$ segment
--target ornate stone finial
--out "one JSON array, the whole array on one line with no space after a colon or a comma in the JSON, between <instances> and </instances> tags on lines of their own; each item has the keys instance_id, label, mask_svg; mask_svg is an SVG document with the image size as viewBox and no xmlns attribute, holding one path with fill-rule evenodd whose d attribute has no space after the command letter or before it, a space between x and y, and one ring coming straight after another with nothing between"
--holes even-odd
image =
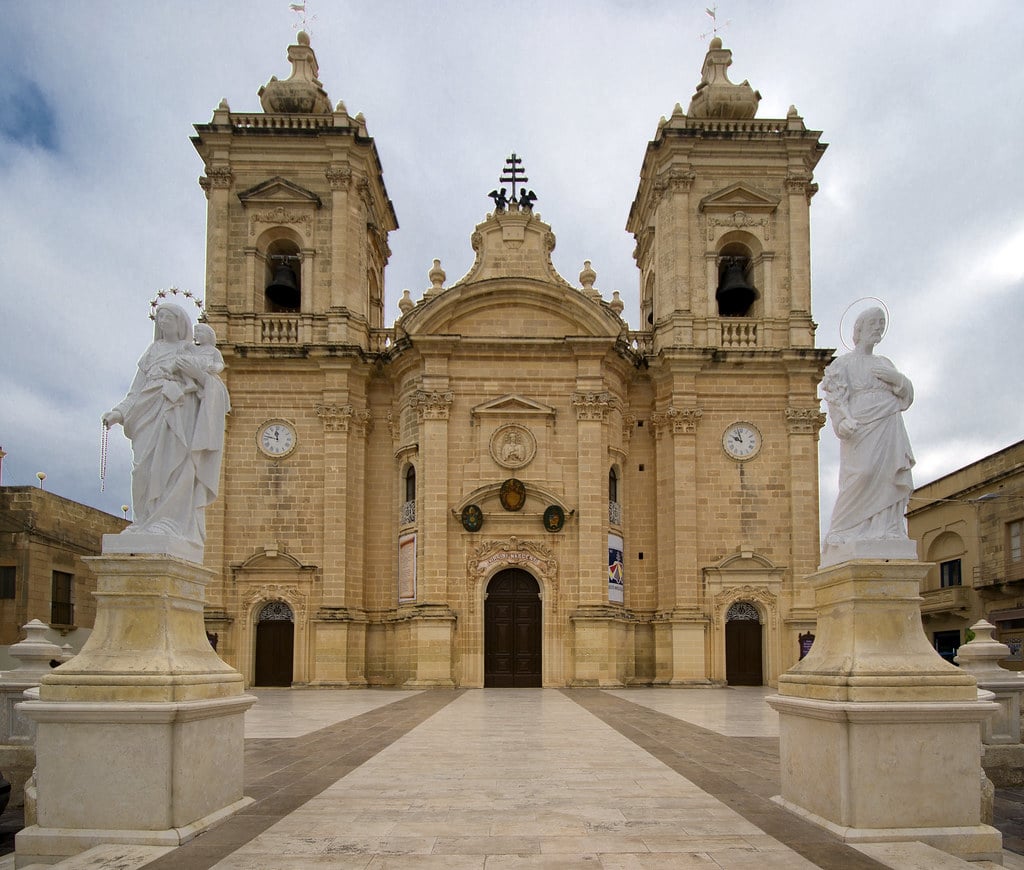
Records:
<instances>
[{"instance_id":1,"label":"ornate stone finial","mask_svg":"<svg viewBox=\"0 0 1024 870\"><path fill-rule=\"evenodd\" d=\"M228 102L226 98L222 98L222 99L218 105L218 111L226 111L230 112L230 108Z\"/></svg>"},{"instance_id":2,"label":"ornate stone finial","mask_svg":"<svg viewBox=\"0 0 1024 870\"><path fill-rule=\"evenodd\" d=\"M722 40L717 36L711 40L702 69L702 78L690 103L688 115L693 118L749 119L754 117L761 97L760 93L753 90L746 80L739 84L732 83L728 78L727 71L732 62L730 50L722 48Z\"/></svg>"},{"instance_id":3,"label":"ornate stone finial","mask_svg":"<svg viewBox=\"0 0 1024 870\"><path fill-rule=\"evenodd\" d=\"M293 66L290 78L282 82L273 76L258 92L264 112L278 114L330 114L331 103L318 77L318 64L315 53L309 43L309 36L303 31L299 31L296 43L288 47L288 59Z\"/></svg>"},{"instance_id":4,"label":"ornate stone finial","mask_svg":"<svg viewBox=\"0 0 1024 870\"><path fill-rule=\"evenodd\" d=\"M443 284L446 278L446 273L441 267L441 260L436 258L433 261L433 266L428 273L428 277L431 282L431 293L440 293L444 289Z\"/></svg>"},{"instance_id":5,"label":"ornate stone finial","mask_svg":"<svg viewBox=\"0 0 1024 870\"><path fill-rule=\"evenodd\" d=\"M599 298L600 294L593 286L597 276L595 270L592 269L590 260L584 260L583 268L579 274L579 279L581 283L583 293L590 298Z\"/></svg>"},{"instance_id":6,"label":"ornate stone finial","mask_svg":"<svg viewBox=\"0 0 1024 870\"><path fill-rule=\"evenodd\" d=\"M404 315L414 308L414 304L411 298L410 290L405 289L402 296L398 302L398 306L403 315Z\"/></svg>"},{"instance_id":7,"label":"ornate stone finial","mask_svg":"<svg viewBox=\"0 0 1024 870\"><path fill-rule=\"evenodd\" d=\"M612 299L609 303L609 306L613 312L620 316L624 308L624 304L620 297L619 291L613 291Z\"/></svg>"},{"instance_id":8,"label":"ornate stone finial","mask_svg":"<svg viewBox=\"0 0 1024 870\"><path fill-rule=\"evenodd\" d=\"M982 618L969 628L974 634L974 639L959 647L955 660L965 671L974 675L980 684L987 679L1024 679L1021 675L1003 668L999 665L999 661L1009 657L1011 653L1008 646L993 638L992 633L996 630L996 626Z\"/></svg>"},{"instance_id":9,"label":"ornate stone finial","mask_svg":"<svg viewBox=\"0 0 1024 870\"><path fill-rule=\"evenodd\" d=\"M348 115L346 104L343 100L339 100L335 107L335 113L337 114Z\"/></svg>"},{"instance_id":10,"label":"ornate stone finial","mask_svg":"<svg viewBox=\"0 0 1024 870\"><path fill-rule=\"evenodd\" d=\"M50 627L37 619L33 619L23 627L27 638L9 647L9 654L20 663L13 671L6 672L10 675L17 675L13 678L30 680L48 673L52 670L50 661L64 661L61 648L47 639L45 635Z\"/></svg>"}]
</instances>

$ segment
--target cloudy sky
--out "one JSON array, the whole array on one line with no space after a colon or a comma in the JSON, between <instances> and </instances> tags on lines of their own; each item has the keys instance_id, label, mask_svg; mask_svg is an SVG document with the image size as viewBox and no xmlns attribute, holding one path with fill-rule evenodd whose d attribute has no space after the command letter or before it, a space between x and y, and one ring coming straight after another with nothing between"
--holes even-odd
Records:
<instances>
[{"instance_id":1,"label":"cloudy sky","mask_svg":"<svg viewBox=\"0 0 1024 870\"><path fill-rule=\"evenodd\" d=\"M117 513L128 499L130 452L119 428L112 433L105 493L99 483L100 415L122 397L152 333L147 311L157 289L173 286L203 292L206 201L197 183L202 164L188 140L194 123L206 123L222 97L237 111L259 110L257 91L271 76L288 77L287 51L298 18L286 0L1 2L0 45L0 435L4 485L36 485L41 470L48 490ZM733 50L732 81L747 79L763 95L758 117L784 117L791 103L830 146L818 167L812 214L812 285L819 346L842 348L839 332L844 309L861 296L881 297L891 312L891 329L879 349L915 382L917 401L905 417L917 457L916 483L925 483L1024 437L1020 378L1024 360L1024 110L1024 3L1003 2L743 2L723 2L716 7L725 45ZM646 144L678 101L685 110L698 80L712 25L703 0L520 0L500 3L481 0L308 0L309 28L329 98L367 116L399 220L386 279L386 321L396 318L403 288L420 297L434 256L441 259L451 284L473 261L468 238L491 204L487 198L510 151L523 156L540 214L557 235L554 265L575 285L584 259L592 260L604 296L619 289L632 327L640 321L632 238L624 229ZM826 524L835 495L838 447L828 428L822 433L822 511Z\"/></svg>"}]
</instances>

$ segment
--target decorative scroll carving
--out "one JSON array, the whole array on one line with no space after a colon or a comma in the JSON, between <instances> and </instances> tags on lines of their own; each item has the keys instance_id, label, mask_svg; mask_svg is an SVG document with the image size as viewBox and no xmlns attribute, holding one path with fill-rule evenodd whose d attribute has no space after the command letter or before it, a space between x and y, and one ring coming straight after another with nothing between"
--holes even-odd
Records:
<instances>
[{"instance_id":1,"label":"decorative scroll carving","mask_svg":"<svg viewBox=\"0 0 1024 870\"><path fill-rule=\"evenodd\" d=\"M704 411L698 408L679 409L674 407L669 407L663 412L656 412L651 415L651 421L658 436L670 430L673 434L694 434Z\"/></svg>"},{"instance_id":2,"label":"decorative scroll carving","mask_svg":"<svg viewBox=\"0 0 1024 870\"><path fill-rule=\"evenodd\" d=\"M536 438L530 430L524 426L514 423L510 423L497 428L491 437L489 444L489 451L492 458L499 466L510 469L517 469L528 465L534 458L537 448Z\"/></svg>"},{"instance_id":3,"label":"decorative scroll carving","mask_svg":"<svg viewBox=\"0 0 1024 870\"><path fill-rule=\"evenodd\" d=\"M755 602L761 604L765 613L764 624L771 624L775 622L775 614L777 606L777 598L766 586L753 586L748 584L743 586L731 587L722 591L715 596L712 604L713 608L713 619L718 629L722 630L730 607L738 602Z\"/></svg>"},{"instance_id":4,"label":"decorative scroll carving","mask_svg":"<svg viewBox=\"0 0 1024 870\"><path fill-rule=\"evenodd\" d=\"M292 211L283 206L278 206L261 212L253 212L250 217L250 236L256 236L256 225L261 223L279 225L291 224L298 225L308 238L312 233L313 219L311 214Z\"/></svg>"},{"instance_id":5,"label":"decorative scroll carving","mask_svg":"<svg viewBox=\"0 0 1024 870\"><path fill-rule=\"evenodd\" d=\"M578 421L605 421L609 412L615 407L614 397L606 391L600 392L573 392L571 399L572 403L576 410Z\"/></svg>"},{"instance_id":6,"label":"decorative scroll carving","mask_svg":"<svg viewBox=\"0 0 1024 870\"><path fill-rule=\"evenodd\" d=\"M416 390L411 399L410 404L417 414L420 420L445 420L449 418L450 408L454 397L451 391L436 391Z\"/></svg>"},{"instance_id":7,"label":"decorative scroll carving","mask_svg":"<svg viewBox=\"0 0 1024 870\"><path fill-rule=\"evenodd\" d=\"M542 543L518 539L515 535L505 540L493 540L482 543L475 548L467 563L468 574L472 581L482 584L483 580L493 567L498 565L509 566L519 566L528 565L538 572L550 584L556 579L558 564L552 551Z\"/></svg>"},{"instance_id":8,"label":"decorative scroll carving","mask_svg":"<svg viewBox=\"0 0 1024 870\"><path fill-rule=\"evenodd\" d=\"M826 415L822 413L819 407L799 408L787 407L785 413L788 430L790 434L816 434L822 427L826 420Z\"/></svg>"},{"instance_id":9,"label":"decorative scroll carving","mask_svg":"<svg viewBox=\"0 0 1024 870\"><path fill-rule=\"evenodd\" d=\"M758 227L762 228L762 236L767 242L771 237L771 219L767 216L756 217L741 211L737 211L729 215L718 216L712 215L707 216L706 224L707 228L707 236L709 241L713 240L719 228L737 229Z\"/></svg>"},{"instance_id":10,"label":"decorative scroll carving","mask_svg":"<svg viewBox=\"0 0 1024 870\"><path fill-rule=\"evenodd\" d=\"M283 601L290 607L294 614L296 624L304 623L307 609L306 597L295 584L260 584L249 589L245 597L246 610L252 612L258 604L276 601Z\"/></svg>"}]
</instances>

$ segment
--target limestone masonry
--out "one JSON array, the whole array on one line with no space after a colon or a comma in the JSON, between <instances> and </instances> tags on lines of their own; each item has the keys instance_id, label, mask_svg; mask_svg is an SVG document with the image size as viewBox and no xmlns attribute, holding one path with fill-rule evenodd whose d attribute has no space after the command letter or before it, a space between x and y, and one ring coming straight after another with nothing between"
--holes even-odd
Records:
<instances>
[{"instance_id":1,"label":"limestone masonry","mask_svg":"<svg viewBox=\"0 0 1024 870\"><path fill-rule=\"evenodd\" d=\"M469 232L476 262L452 285L436 260L422 299L403 298L398 322L385 328L384 273L396 217L366 120L330 104L307 36L288 49L293 76L260 89L263 113L235 113L223 101L193 139L206 167L201 182L208 198L207 312L227 364L224 376L232 397L219 500L207 511L206 567L214 571L204 618L220 654L254 685L434 686L771 684L799 658L799 636L814 631L814 594L804 579L817 569L819 551L817 441L823 420L816 389L832 351L816 348L811 310L809 219L814 169L826 147L793 108L783 119L755 119L759 94L725 76L732 54L713 39L693 102L662 121L647 148L626 229L635 236L641 307L639 330L621 320L622 302L601 298L588 262L574 285L555 272L550 258L555 233L514 189Z\"/></svg>"}]
</instances>

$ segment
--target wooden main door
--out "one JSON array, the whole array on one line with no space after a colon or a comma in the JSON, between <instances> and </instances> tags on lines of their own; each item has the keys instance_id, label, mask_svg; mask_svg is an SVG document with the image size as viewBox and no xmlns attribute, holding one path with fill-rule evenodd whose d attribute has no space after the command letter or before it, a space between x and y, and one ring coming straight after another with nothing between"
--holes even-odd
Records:
<instances>
[{"instance_id":1,"label":"wooden main door","mask_svg":"<svg viewBox=\"0 0 1024 870\"><path fill-rule=\"evenodd\" d=\"M747 602L739 602L731 607L727 616L725 632L726 662L726 677L728 685L742 685L759 686L763 684L762 641L762 626L756 608Z\"/></svg>"},{"instance_id":2,"label":"wooden main door","mask_svg":"<svg viewBox=\"0 0 1024 870\"><path fill-rule=\"evenodd\" d=\"M293 673L294 641L294 624L292 611L285 602L275 601L265 606L261 612L256 627L255 660L253 686L291 686Z\"/></svg>"},{"instance_id":3,"label":"wooden main door","mask_svg":"<svg viewBox=\"0 0 1024 870\"><path fill-rule=\"evenodd\" d=\"M510 569L497 573L488 585L484 611L484 687L542 687L542 611L538 584L530 574L518 569Z\"/></svg>"}]
</instances>

